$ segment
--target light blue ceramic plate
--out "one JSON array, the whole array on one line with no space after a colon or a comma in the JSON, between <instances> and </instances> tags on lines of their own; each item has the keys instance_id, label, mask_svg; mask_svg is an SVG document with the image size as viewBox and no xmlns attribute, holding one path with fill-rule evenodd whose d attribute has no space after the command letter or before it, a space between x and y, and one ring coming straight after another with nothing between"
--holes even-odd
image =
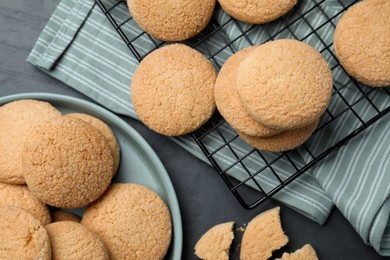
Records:
<instances>
[{"instance_id":1,"label":"light blue ceramic plate","mask_svg":"<svg viewBox=\"0 0 390 260\"><path fill-rule=\"evenodd\" d=\"M153 150L139 134L123 120L111 112L99 106L83 100L67 96L45 93L23 93L0 98L0 105L13 101L23 99L34 99L49 102L64 114L76 112L88 114L99 118L108 124L114 132L120 145L121 151L121 162L117 173L112 182L130 182L144 185L154 190L162 197L169 207L171 212L173 224L173 236L171 246L165 259L180 259L182 251L182 224L179 206L175 192L169 176L161 162ZM83 211L82 209L75 211L80 215Z\"/></svg>"}]
</instances>

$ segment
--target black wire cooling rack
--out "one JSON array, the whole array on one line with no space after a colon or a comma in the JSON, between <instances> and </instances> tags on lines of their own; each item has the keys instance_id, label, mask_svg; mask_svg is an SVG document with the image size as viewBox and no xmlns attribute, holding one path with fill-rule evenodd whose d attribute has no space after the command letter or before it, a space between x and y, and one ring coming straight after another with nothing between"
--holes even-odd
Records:
<instances>
[{"instance_id":1,"label":"black wire cooling rack","mask_svg":"<svg viewBox=\"0 0 390 260\"><path fill-rule=\"evenodd\" d=\"M390 92L388 88L369 88L357 82L348 76L335 57L333 49L333 34L335 26L342 13L359 0L301 0L289 13L277 20L263 25L251 25L240 22L230 17L217 7L213 17L206 29L197 36L184 43L198 50L214 63L215 68L219 70L226 59L239 50L250 45L258 45L271 40L282 38L293 38L307 43L317 48L328 61L334 77L334 89L331 103L322 118L317 129L309 140L298 149L282 153L270 153L257 150L243 142L234 131L217 112L210 121L192 135L196 142L242 206L248 209L253 208L278 192L316 164L390 112ZM139 62L151 52L165 43L152 37L140 29L129 13L125 2L120 0L96 0L96 2L135 57ZM255 193L248 186L256 189ZM262 177L269 181L261 181Z\"/></svg>"}]
</instances>

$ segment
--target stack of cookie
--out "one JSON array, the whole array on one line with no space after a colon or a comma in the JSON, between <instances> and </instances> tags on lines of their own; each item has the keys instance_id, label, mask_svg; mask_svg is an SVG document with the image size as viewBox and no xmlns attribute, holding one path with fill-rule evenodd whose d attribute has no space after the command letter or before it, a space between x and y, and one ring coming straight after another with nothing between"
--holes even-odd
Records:
<instances>
[{"instance_id":1,"label":"stack of cookie","mask_svg":"<svg viewBox=\"0 0 390 260\"><path fill-rule=\"evenodd\" d=\"M19 100L0 106L0 124L2 131L0 138L0 226L0 258L31 259L112 259L122 259L128 257L135 259L162 259L167 252L171 239L171 219L168 207L158 194L143 186L136 184L110 184L118 169L120 158L119 145L113 132L107 124L91 115L77 113L64 115L48 103L34 100ZM83 218L55 208L78 208L87 206Z\"/></svg>"},{"instance_id":2,"label":"stack of cookie","mask_svg":"<svg viewBox=\"0 0 390 260\"><path fill-rule=\"evenodd\" d=\"M235 54L226 61L217 78L214 91L216 104L220 113L245 141L260 150L275 152L280 152L296 148L308 139L316 128L320 118L328 105L331 97L333 82L332 75L327 63L318 51L306 44L296 40L283 39L266 43L262 45L246 48Z\"/></svg>"}]
</instances>

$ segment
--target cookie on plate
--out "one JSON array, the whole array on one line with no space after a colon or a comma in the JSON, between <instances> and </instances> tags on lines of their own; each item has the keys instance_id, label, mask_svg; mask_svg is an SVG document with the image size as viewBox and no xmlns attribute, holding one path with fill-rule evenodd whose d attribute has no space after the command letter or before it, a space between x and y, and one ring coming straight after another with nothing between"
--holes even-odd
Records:
<instances>
[{"instance_id":1,"label":"cookie on plate","mask_svg":"<svg viewBox=\"0 0 390 260\"><path fill-rule=\"evenodd\" d=\"M82 218L81 223L91 230L103 241L106 246L111 259L163 259L168 249L171 240L172 224L169 210L164 201L153 191L139 184L111 184L106 193L95 202L88 206Z\"/></svg>"},{"instance_id":2,"label":"cookie on plate","mask_svg":"<svg viewBox=\"0 0 390 260\"><path fill-rule=\"evenodd\" d=\"M280 207L276 207L260 214L249 222L245 232L242 239L240 259L244 260L253 259L267 259L272 256L272 252L279 249L283 246L287 244L289 238L285 235L281 225L280 216Z\"/></svg>"},{"instance_id":3,"label":"cookie on plate","mask_svg":"<svg viewBox=\"0 0 390 260\"><path fill-rule=\"evenodd\" d=\"M301 248L290 254L288 253L283 253L282 257L274 260L302 260L300 259L309 260L318 260L318 257L314 249L310 244L306 244Z\"/></svg>"},{"instance_id":4,"label":"cookie on plate","mask_svg":"<svg viewBox=\"0 0 390 260\"><path fill-rule=\"evenodd\" d=\"M113 174L114 176L118 168L120 160L120 148L116 138L113 132L109 126L106 123L99 119L90 115L81 113L71 113L64 116L70 116L78 118L90 124L98 129L103 135L106 139L108 143L112 153L114 161L114 167Z\"/></svg>"},{"instance_id":5,"label":"cookie on plate","mask_svg":"<svg viewBox=\"0 0 390 260\"><path fill-rule=\"evenodd\" d=\"M316 122L312 123L305 127L291 130L287 130L273 136L263 138L261 137L256 137L244 134L238 131L239 136L245 141L249 144L256 148L260 150L272 152L281 152L294 149L303 144L312 134L315 130L318 124L318 119Z\"/></svg>"},{"instance_id":6,"label":"cookie on plate","mask_svg":"<svg viewBox=\"0 0 390 260\"><path fill-rule=\"evenodd\" d=\"M208 230L199 240L195 246L195 255L201 259L206 260L229 260L229 252L230 246L234 237L233 229L234 225L234 222L226 222L228 223L223 223L215 226Z\"/></svg>"},{"instance_id":7,"label":"cookie on plate","mask_svg":"<svg viewBox=\"0 0 390 260\"><path fill-rule=\"evenodd\" d=\"M165 0L149 1L151 0L128 0L127 2L129 10L135 20L143 30L158 39L166 41L179 41L191 38L197 34L205 28L210 20L217 0L195 0L187 1Z\"/></svg>"},{"instance_id":8,"label":"cookie on plate","mask_svg":"<svg viewBox=\"0 0 390 260\"><path fill-rule=\"evenodd\" d=\"M10 206L0 207L0 259L38 259L47 260L51 259L51 251L50 240L46 231L41 222L36 218L25 210L18 207Z\"/></svg>"},{"instance_id":9,"label":"cookie on plate","mask_svg":"<svg viewBox=\"0 0 390 260\"><path fill-rule=\"evenodd\" d=\"M24 146L22 154L22 165L25 179L29 189L42 201L47 204L55 207L68 208L76 208L84 206L97 199L106 189L110 183L112 177L113 167L113 157L111 151L107 142L103 135L96 128L80 119L71 117L59 117L38 126L32 131Z\"/></svg>"},{"instance_id":10,"label":"cookie on plate","mask_svg":"<svg viewBox=\"0 0 390 260\"><path fill-rule=\"evenodd\" d=\"M389 20L390 14L390 1L386 0L370 0L368 1L362 1L349 8L343 15L337 24L334 35L334 49L337 57L343 67L349 75L361 82L369 86L376 87L390 87L390 24Z\"/></svg>"},{"instance_id":11,"label":"cookie on plate","mask_svg":"<svg viewBox=\"0 0 390 260\"><path fill-rule=\"evenodd\" d=\"M332 74L326 61L319 52L307 44L296 40L288 39L280 39L263 44L259 46L247 55L245 59L238 65L236 80L236 88L243 105L251 116L257 121L268 127L282 130L286 130L304 127L318 120L325 110L329 103L331 96L333 83Z\"/></svg>"},{"instance_id":12,"label":"cookie on plate","mask_svg":"<svg viewBox=\"0 0 390 260\"><path fill-rule=\"evenodd\" d=\"M67 221L71 221L79 223L81 220L81 218L75 214L61 210L53 209L50 210L51 217L53 224L54 222Z\"/></svg>"},{"instance_id":13,"label":"cookie on plate","mask_svg":"<svg viewBox=\"0 0 390 260\"><path fill-rule=\"evenodd\" d=\"M135 111L143 123L151 129L161 134L169 136L178 136L187 134L196 130L206 122L212 115L215 109L214 88L216 73L211 63L200 53L194 49L182 44L172 44L156 50L147 56L139 65L135 71L131 85L131 96Z\"/></svg>"},{"instance_id":14,"label":"cookie on plate","mask_svg":"<svg viewBox=\"0 0 390 260\"><path fill-rule=\"evenodd\" d=\"M267 127L253 119L248 113L241 103L241 101L235 88L236 80L236 72L239 64L245 56L257 47L253 46L244 49L231 56L225 63L221 69L217 77L214 90L216 106L221 114L230 125L235 129L247 135L263 137L272 136L282 131L273 129Z\"/></svg>"},{"instance_id":15,"label":"cookie on plate","mask_svg":"<svg viewBox=\"0 0 390 260\"><path fill-rule=\"evenodd\" d=\"M218 0L223 10L231 16L243 22L254 24L260 24L272 21L282 16L291 10L296 4L298 0L280 0L276 1L264 0L249 0L245 1L227 0Z\"/></svg>"},{"instance_id":16,"label":"cookie on plate","mask_svg":"<svg viewBox=\"0 0 390 260\"><path fill-rule=\"evenodd\" d=\"M106 260L110 259L106 247L100 239L84 226L78 223L71 221L62 221L60 222L52 223L46 226L45 227L50 239L53 259L75 259L73 260L82 259L95 259Z\"/></svg>"},{"instance_id":17,"label":"cookie on plate","mask_svg":"<svg viewBox=\"0 0 390 260\"><path fill-rule=\"evenodd\" d=\"M51 218L49 210L46 204L42 203L27 187L26 185L15 185L3 183L0 182L0 206L16 206L21 208L25 210L31 214L36 218L44 225L51 223Z\"/></svg>"},{"instance_id":18,"label":"cookie on plate","mask_svg":"<svg viewBox=\"0 0 390 260\"><path fill-rule=\"evenodd\" d=\"M37 125L52 118L60 117L61 113L49 103L35 100L19 100L11 102L0 107L0 127L1 131L0 140L0 167L0 181L15 184L25 184L23 173L20 162L23 145L31 130Z\"/></svg>"}]
</instances>

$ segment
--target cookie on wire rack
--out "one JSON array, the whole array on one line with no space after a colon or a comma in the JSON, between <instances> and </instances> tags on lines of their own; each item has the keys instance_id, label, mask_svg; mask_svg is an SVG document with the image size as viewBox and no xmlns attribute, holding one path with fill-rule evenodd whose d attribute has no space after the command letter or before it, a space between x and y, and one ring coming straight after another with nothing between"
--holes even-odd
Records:
<instances>
[{"instance_id":1,"label":"cookie on wire rack","mask_svg":"<svg viewBox=\"0 0 390 260\"><path fill-rule=\"evenodd\" d=\"M386 0L365 0L354 5L345 12L337 24L334 35L334 48L336 56L347 73L357 80L371 87L390 87L390 23L389 19L390 15L390 1Z\"/></svg>"},{"instance_id":2,"label":"cookie on wire rack","mask_svg":"<svg viewBox=\"0 0 390 260\"><path fill-rule=\"evenodd\" d=\"M227 0L218 0L223 10L231 16L235 18L240 21L253 24L260 24L272 21L282 16L291 10L296 4L298 0L280 0L276 1L272 0L249 0L245 1Z\"/></svg>"},{"instance_id":3,"label":"cookie on wire rack","mask_svg":"<svg viewBox=\"0 0 390 260\"><path fill-rule=\"evenodd\" d=\"M128 8L134 19L144 31L156 38L165 41L180 41L188 39L194 36L204 29L210 21L217 0L189 0L185 1L169 0L157 0L152 1L148 0L127 0Z\"/></svg>"}]
</instances>

